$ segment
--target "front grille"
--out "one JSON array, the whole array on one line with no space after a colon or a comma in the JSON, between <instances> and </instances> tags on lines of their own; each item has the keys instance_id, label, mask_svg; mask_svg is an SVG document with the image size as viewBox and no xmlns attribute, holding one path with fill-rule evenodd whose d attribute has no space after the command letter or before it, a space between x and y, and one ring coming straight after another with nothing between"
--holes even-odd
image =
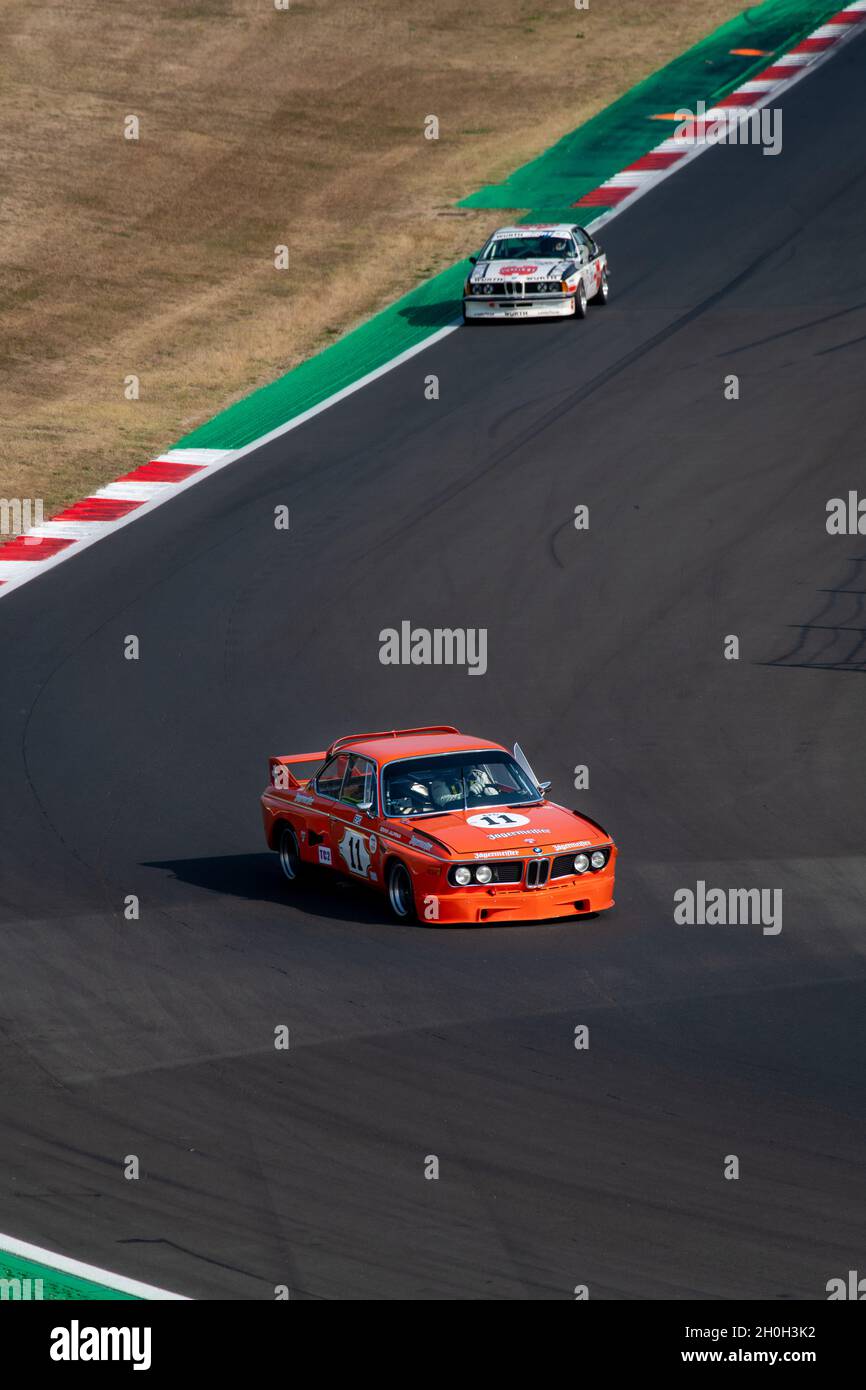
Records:
<instances>
[{"instance_id":1,"label":"front grille","mask_svg":"<svg viewBox=\"0 0 866 1390\"><path fill-rule=\"evenodd\" d=\"M472 282L472 293L484 297L504 296L513 297L519 297L549 293L547 287L551 282L547 281L527 282L519 281L511 281L487 283L483 282ZM560 285L555 283L555 291L561 291Z\"/></svg>"},{"instance_id":2,"label":"front grille","mask_svg":"<svg viewBox=\"0 0 866 1390\"><path fill-rule=\"evenodd\" d=\"M550 860L546 858L539 858L528 861L526 868L525 888L530 889L540 888L547 883L550 873Z\"/></svg>"},{"instance_id":3,"label":"front grille","mask_svg":"<svg viewBox=\"0 0 866 1390\"><path fill-rule=\"evenodd\" d=\"M493 872L493 883L517 883L521 880L522 867L519 861L495 862L489 865Z\"/></svg>"}]
</instances>

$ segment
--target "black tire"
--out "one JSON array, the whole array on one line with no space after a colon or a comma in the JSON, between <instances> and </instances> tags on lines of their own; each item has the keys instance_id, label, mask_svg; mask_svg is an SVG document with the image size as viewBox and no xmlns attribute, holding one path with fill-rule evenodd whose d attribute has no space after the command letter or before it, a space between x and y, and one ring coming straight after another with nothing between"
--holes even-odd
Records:
<instances>
[{"instance_id":1,"label":"black tire","mask_svg":"<svg viewBox=\"0 0 866 1390\"><path fill-rule=\"evenodd\" d=\"M292 884L297 884L302 875L303 868L297 836L293 828L287 824L283 824L279 830L276 847L281 870L285 879Z\"/></svg>"},{"instance_id":2,"label":"black tire","mask_svg":"<svg viewBox=\"0 0 866 1390\"><path fill-rule=\"evenodd\" d=\"M606 305L609 299L609 286L606 267L602 272L602 277L599 289L590 302L594 305L598 306L602 306Z\"/></svg>"},{"instance_id":3,"label":"black tire","mask_svg":"<svg viewBox=\"0 0 866 1390\"><path fill-rule=\"evenodd\" d=\"M387 882L389 903L393 917L400 922L416 922L418 918L411 876L405 865L400 860L393 860L388 869Z\"/></svg>"},{"instance_id":4,"label":"black tire","mask_svg":"<svg viewBox=\"0 0 866 1390\"><path fill-rule=\"evenodd\" d=\"M581 275L574 297L574 316L575 320L582 320L586 318L588 301L583 277Z\"/></svg>"}]
</instances>

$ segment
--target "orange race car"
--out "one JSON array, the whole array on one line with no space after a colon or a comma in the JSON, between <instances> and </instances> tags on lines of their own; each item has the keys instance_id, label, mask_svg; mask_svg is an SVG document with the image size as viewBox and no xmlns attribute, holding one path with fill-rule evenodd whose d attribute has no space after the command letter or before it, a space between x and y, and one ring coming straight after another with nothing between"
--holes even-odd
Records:
<instances>
[{"instance_id":1,"label":"orange race car","mask_svg":"<svg viewBox=\"0 0 866 1390\"><path fill-rule=\"evenodd\" d=\"M591 818L546 799L549 783L539 782L517 744L512 755L500 744L464 735L449 725L346 736L335 741L326 751L269 758L271 781L260 799L267 845L278 853L284 877L294 884L307 864L325 866L386 893L396 919L449 923L489 923L538 920L593 914L612 907L616 848L610 836ZM290 768L307 762L319 765L312 778L298 779Z\"/></svg>"}]
</instances>

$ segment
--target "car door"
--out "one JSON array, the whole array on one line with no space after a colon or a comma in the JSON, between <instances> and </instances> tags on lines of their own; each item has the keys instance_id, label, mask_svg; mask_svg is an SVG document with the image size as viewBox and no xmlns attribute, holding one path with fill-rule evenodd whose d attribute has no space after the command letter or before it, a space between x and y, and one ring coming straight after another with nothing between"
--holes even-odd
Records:
<instances>
[{"instance_id":1,"label":"car door","mask_svg":"<svg viewBox=\"0 0 866 1390\"><path fill-rule=\"evenodd\" d=\"M345 773L338 802L330 810L330 841L334 868L352 878L374 882L378 881L377 863L379 858L378 825L378 803L376 765L371 759L351 753Z\"/></svg>"},{"instance_id":2,"label":"car door","mask_svg":"<svg viewBox=\"0 0 866 1390\"><path fill-rule=\"evenodd\" d=\"M602 266L600 249L587 231L581 227L574 227L574 234L579 251L581 266L586 270L584 281L588 297L592 298L601 286Z\"/></svg>"},{"instance_id":3,"label":"car door","mask_svg":"<svg viewBox=\"0 0 866 1390\"><path fill-rule=\"evenodd\" d=\"M331 828L332 807L338 802L345 774L349 761L349 753L338 753L323 766L310 786L311 800L304 807L305 832L303 836L301 850L303 858L312 863L334 868Z\"/></svg>"}]
</instances>

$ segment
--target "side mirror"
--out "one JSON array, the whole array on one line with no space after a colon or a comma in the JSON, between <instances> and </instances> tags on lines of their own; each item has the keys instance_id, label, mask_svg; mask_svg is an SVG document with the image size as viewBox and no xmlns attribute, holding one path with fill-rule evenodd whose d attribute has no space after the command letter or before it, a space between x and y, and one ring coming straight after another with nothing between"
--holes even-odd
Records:
<instances>
[{"instance_id":1,"label":"side mirror","mask_svg":"<svg viewBox=\"0 0 866 1390\"><path fill-rule=\"evenodd\" d=\"M356 804L359 811L367 813L371 811L374 803L371 799L370 800Z\"/></svg>"},{"instance_id":2,"label":"side mirror","mask_svg":"<svg viewBox=\"0 0 866 1390\"><path fill-rule=\"evenodd\" d=\"M549 790L552 785L552 782L548 780L549 781L543 781L538 784L540 790L545 793Z\"/></svg>"},{"instance_id":3,"label":"side mirror","mask_svg":"<svg viewBox=\"0 0 866 1390\"><path fill-rule=\"evenodd\" d=\"M597 257L601 254L601 249L597 243L593 242L590 249L591 255L593 259Z\"/></svg>"},{"instance_id":4,"label":"side mirror","mask_svg":"<svg viewBox=\"0 0 866 1390\"><path fill-rule=\"evenodd\" d=\"M477 260L478 260L477 256L471 256L467 259L469 259L470 264L474 265L477 264Z\"/></svg>"}]
</instances>

